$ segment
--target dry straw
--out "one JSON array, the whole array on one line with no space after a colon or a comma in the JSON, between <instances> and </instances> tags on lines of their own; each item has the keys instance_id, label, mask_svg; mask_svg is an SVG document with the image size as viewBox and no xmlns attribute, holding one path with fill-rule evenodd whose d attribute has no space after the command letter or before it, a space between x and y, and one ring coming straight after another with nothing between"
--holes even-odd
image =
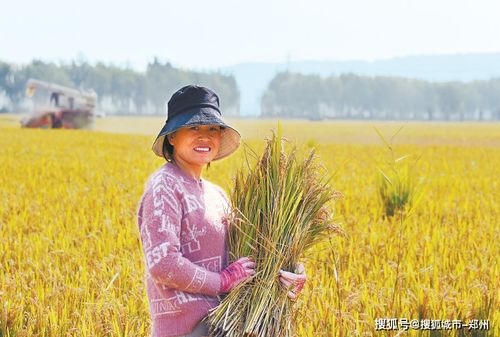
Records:
<instances>
[{"instance_id":1,"label":"dry straw","mask_svg":"<svg viewBox=\"0 0 500 337\"><path fill-rule=\"evenodd\" d=\"M246 170L240 169L236 174L235 185L231 198L234 210L228 235L228 247L232 261L242 256L251 256L257 264L255 277L237 287L221 301L221 304L210 313L208 318L211 336L266 336L293 336L293 304L280 284L278 275L280 269L293 271L295 266L306 250L338 230L332 221L331 204L338 195L328 184L330 180L323 175L315 160L314 150L303 162L297 159L297 151L295 147L286 154L284 150L280 124L276 134L268 141L264 153L253 169Z\"/></svg>"}]
</instances>

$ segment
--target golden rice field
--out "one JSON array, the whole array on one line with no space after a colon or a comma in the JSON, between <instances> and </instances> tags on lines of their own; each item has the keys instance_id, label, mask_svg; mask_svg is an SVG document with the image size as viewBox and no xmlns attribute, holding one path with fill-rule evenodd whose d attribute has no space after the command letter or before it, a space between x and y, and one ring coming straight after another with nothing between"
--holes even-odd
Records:
<instances>
[{"instance_id":1,"label":"golden rice field","mask_svg":"<svg viewBox=\"0 0 500 337\"><path fill-rule=\"evenodd\" d=\"M309 279L298 303L297 336L500 336L500 274L499 269L500 239L500 124L462 123L346 122L311 122L290 120L282 122L285 135L305 151L314 146L327 172L334 173L333 187L346 195L335 207L335 219L345 231L345 237L337 236L316 247L304 259ZM0 114L0 336L147 336L150 326L144 281L144 264L135 217L136 207L148 175L164 162L149 151L153 138L163 123L162 118L109 118L97 120L96 131L19 129L17 116ZM416 164L418 180L423 186L423 196L413 215L403 223L383 217L382 208L377 198L377 173L387 154L373 127L389 137L402 125L403 129L394 140L396 152L421 158ZM377 318L444 320L488 320L490 330L464 329L418 330L376 330ZM245 144L259 153L277 121L233 120L233 124L241 130ZM230 158L212 164L203 176L230 191L233 173L245 162L243 147Z\"/></svg>"}]
</instances>

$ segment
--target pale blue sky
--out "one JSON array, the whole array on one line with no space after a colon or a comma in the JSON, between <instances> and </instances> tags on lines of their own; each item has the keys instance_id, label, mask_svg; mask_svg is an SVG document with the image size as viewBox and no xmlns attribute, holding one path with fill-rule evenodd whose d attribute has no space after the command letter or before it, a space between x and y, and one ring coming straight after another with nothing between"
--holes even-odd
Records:
<instances>
[{"instance_id":1,"label":"pale blue sky","mask_svg":"<svg viewBox=\"0 0 500 337\"><path fill-rule=\"evenodd\" d=\"M20 0L0 0L0 60L25 64L34 58L55 61L65 61L84 56L89 62L104 61L141 69L156 56L163 60L168 60L176 66L188 67L200 70L239 63L264 61L278 62L308 60L371 60L411 55L480 52L500 52L500 0L455 1L451 0L424 0L414 1L392 0L364 1L358 0L260 1L217 0L207 1L127 1L87 0L83 1L53 0L36 1Z\"/></svg>"}]
</instances>

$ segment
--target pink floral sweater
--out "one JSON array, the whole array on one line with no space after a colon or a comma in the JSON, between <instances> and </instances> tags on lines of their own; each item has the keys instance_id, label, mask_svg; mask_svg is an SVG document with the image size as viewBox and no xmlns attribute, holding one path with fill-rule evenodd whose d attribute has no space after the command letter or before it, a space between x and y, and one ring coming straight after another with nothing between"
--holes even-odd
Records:
<instances>
[{"instance_id":1,"label":"pink floral sweater","mask_svg":"<svg viewBox=\"0 0 500 337\"><path fill-rule=\"evenodd\" d=\"M219 304L220 277L218 273L226 267L227 260L226 251L226 226L224 218L229 210L229 201L224 191L218 186L203 179L198 180L188 175L173 163L166 163L149 178L139 205L138 214L138 223L146 264L146 286L152 323L152 337L176 336L187 334L207 315L208 310Z\"/></svg>"}]
</instances>

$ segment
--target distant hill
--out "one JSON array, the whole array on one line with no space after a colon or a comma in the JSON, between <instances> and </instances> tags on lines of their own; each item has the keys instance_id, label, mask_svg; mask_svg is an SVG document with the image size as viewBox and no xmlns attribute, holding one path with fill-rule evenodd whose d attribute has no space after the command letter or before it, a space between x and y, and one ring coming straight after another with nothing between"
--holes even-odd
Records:
<instances>
[{"instance_id":1,"label":"distant hill","mask_svg":"<svg viewBox=\"0 0 500 337\"><path fill-rule=\"evenodd\" d=\"M500 53L478 53L476 54L439 55L408 56L374 61L304 61L287 63L247 63L221 68L222 72L234 75L241 93L240 102L240 113L244 116L255 116L260 114L260 99L270 80L279 72L287 71L308 74L317 74L322 76L337 75L345 73L353 73L368 76L389 76L413 78L439 82L448 81L462 81L466 82L500 77Z\"/></svg>"}]
</instances>

